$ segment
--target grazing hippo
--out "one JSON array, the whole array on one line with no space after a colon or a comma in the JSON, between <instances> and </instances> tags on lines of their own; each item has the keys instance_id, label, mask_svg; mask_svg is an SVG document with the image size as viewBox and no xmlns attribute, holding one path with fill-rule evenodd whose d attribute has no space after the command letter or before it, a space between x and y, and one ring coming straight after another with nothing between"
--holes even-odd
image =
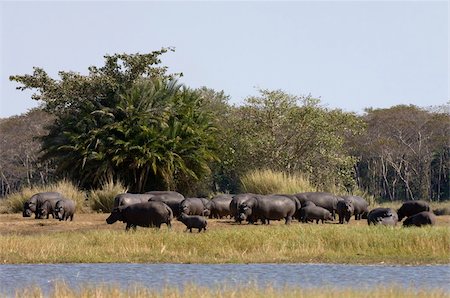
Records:
<instances>
[{"instance_id":1,"label":"grazing hippo","mask_svg":"<svg viewBox=\"0 0 450 298\"><path fill-rule=\"evenodd\" d=\"M203 230L202 229L206 232L207 221L206 220L203 216L193 215L186 215L185 213L181 213L179 217L177 219L187 226L186 232L188 230L192 233L192 228L197 228L199 233Z\"/></svg>"},{"instance_id":2,"label":"grazing hippo","mask_svg":"<svg viewBox=\"0 0 450 298\"><path fill-rule=\"evenodd\" d=\"M249 199L240 205L239 212L239 216L241 220L249 219L249 223L255 223L259 218L263 224L270 224L270 220L278 220L285 219L285 224L291 224L292 218L296 211L296 206L295 202L291 199L287 197L278 195L258 195L254 197Z\"/></svg>"},{"instance_id":3,"label":"grazing hippo","mask_svg":"<svg viewBox=\"0 0 450 298\"><path fill-rule=\"evenodd\" d=\"M35 219L39 218L38 213L39 208L43 204L45 200L52 199L63 199L62 195L58 192L41 192L43 193L39 193L35 194L29 199L25 202L24 201L23 210L23 217L31 217L32 213L35 213Z\"/></svg>"},{"instance_id":4,"label":"grazing hippo","mask_svg":"<svg viewBox=\"0 0 450 298\"><path fill-rule=\"evenodd\" d=\"M426 225L435 225L436 221L436 217L434 213L427 211L423 211L409 217L403 222L403 226L405 227L414 226L420 227Z\"/></svg>"},{"instance_id":5,"label":"grazing hippo","mask_svg":"<svg viewBox=\"0 0 450 298\"><path fill-rule=\"evenodd\" d=\"M316 206L321 207L327 209L332 215L334 219L337 208L337 206L338 198L334 195L330 193L324 192L305 192L303 193L299 193L295 194L295 195L300 202L302 206L303 207L306 201L312 201Z\"/></svg>"},{"instance_id":6,"label":"grazing hippo","mask_svg":"<svg viewBox=\"0 0 450 298\"><path fill-rule=\"evenodd\" d=\"M419 201L408 201L404 202L397 212L399 220L400 221L405 217L409 217L423 211L430 211L430 208L428 203L427 202L418 200Z\"/></svg>"},{"instance_id":7,"label":"grazing hippo","mask_svg":"<svg viewBox=\"0 0 450 298\"><path fill-rule=\"evenodd\" d=\"M246 202L248 200L257 196L258 195L250 193L247 193L243 194L234 195L230 203L230 210L231 216L235 218L235 222L237 222L241 223L241 220L239 216L239 209L242 203Z\"/></svg>"},{"instance_id":8,"label":"grazing hippo","mask_svg":"<svg viewBox=\"0 0 450 298\"><path fill-rule=\"evenodd\" d=\"M321 219L323 225L325 220L328 220L333 221L333 217L331 213L331 212L326 209L319 206L310 205L308 206L302 207L300 211L300 220L305 223L309 221L313 221L316 220L317 225Z\"/></svg>"},{"instance_id":9,"label":"grazing hippo","mask_svg":"<svg viewBox=\"0 0 450 298\"><path fill-rule=\"evenodd\" d=\"M353 209L353 213L355 216L355 220L359 220L363 217L362 216L368 213L368 208L369 204L366 200L359 196L347 195L349 196L341 196L342 199L352 203Z\"/></svg>"},{"instance_id":10,"label":"grazing hippo","mask_svg":"<svg viewBox=\"0 0 450 298\"><path fill-rule=\"evenodd\" d=\"M171 221L173 217L172 209L164 203L155 201L131 204L131 205L115 207L110 215L106 220L107 224L112 224L117 221L121 221L125 223L127 232L131 227L135 230L137 226L146 227L155 227L160 228L162 223L166 223L169 228L171 227Z\"/></svg>"},{"instance_id":11,"label":"grazing hippo","mask_svg":"<svg viewBox=\"0 0 450 298\"><path fill-rule=\"evenodd\" d=\"M352 200L344 199L338 201L337 206L337 212L339 220L339 224L343 224L345 220L347 223L349 222L351 217L354 213L354 206Z\"/></svg>"},{"instance_id":12,"label":"grazing hippo","mask_svg":"<svg viewBox=\"0 0 450 298\"><path fill-rule=\"evenodd\" d=\"M73 221L74 214L76 209L76 202L72 200L68 199L61 199L63 200L58 200L56 203L54 212L59 221L67 221L70 217L70 221Z\"/></svg>"},{"instance_id":13,"label":"grazing hippo","mask_svg":"<svg viewBox=\"0 0 450 298\"><path fill-rule=\"evenodd\" d=\"M398 221L398 216L396 212L392 209L390 208L375 208L368 213L367 217L368 225L377 225L379 224L387 226L396 226L396 225Z\"/></svg>"},{"instance_id":14,"label":"grazing hippo","mask_svg":"<svg viewBox=\"0 0 450 298\"><path fill-rule=\"evenodd\" d=\"M123 194L118 194L114 199L114 203L113 208L130 205L133 204L146 202L153 196L149 194L139 194L125 193L121 193Z\"/></svg>"},{"instance_id":15,"label":"grazing hippo","mask_svg":"<svg viewBox=\"0 0 450 298\"><path fill-rule=\"evenodd\" d=\"M202 198L185 198L180 204L180 213L184 213L187 215L194 215L209 216L210 212L209 207L210 209L210 204L209 200Z\"/></svg>"},{"instance_id":16,"label":"grazing hippo","mask_svg":"<svg viewBox=\"0 0 450 298\"><path fill-rule=\"evenodd\" d=\"M233 195L227 194L219 194L221 195L216 195L211 201L211 211L210 218L219 218L217 219L223 218L229 216L231 216L230 208L230 204L233 198Z\"/></svg>"},{"instance_id":17,"label":"grazing hippo","mask_svg":"<svg viewBox=\"0 0 450 298\"><path fill-rule=\"evenodd\" d=\"M56 218L55 213L55 208L57 201L61 200L59 199L47 199L42 203L38 209L37 214L37 218L41 218L41 219L45 218L48 219L50 214L52 215L52 218Z\"/></svg>"}]
</instances>

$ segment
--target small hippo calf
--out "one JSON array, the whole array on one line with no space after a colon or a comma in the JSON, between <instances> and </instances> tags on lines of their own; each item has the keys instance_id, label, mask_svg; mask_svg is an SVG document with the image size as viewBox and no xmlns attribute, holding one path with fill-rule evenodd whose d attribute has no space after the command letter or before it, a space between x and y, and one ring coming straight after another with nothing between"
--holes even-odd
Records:
<instances>
[{"instance_id":1,"label":"small hippo calf","mask_svg":"<svg viewBox=\"0 0 450 298\"><path fill-rule=\"evenodd\" d=\"M75 201L68 199L63 199L56 202L55 209L54 211L57 218L61 221L65 220L66 222L70 217L70 221L73 221L74 214L76 209L76 205Z\"/></svg>"},{"instance_id":2,"label":"small hippo calf","mask_svg":"<svg viewBox=\"0 0 450 298\"><path fill-rule=\"evenodd\" d=\"M177 219L187 226L186 232L188 229L192 234L192 228L197 228L199 233L203 230L202 229L206 232L207 221L204 217L196 215L186 215L185 213L181 213L179 217Z\"/></svg>"},{"instance_id":3,"label":"small hippo calf","mask_svg":"<svg viewBox=\"0 0 450 298\"><path fill-rule=\"evenodd\" d=\"M323 224L325 220L328 220L333 221L333 217L331 213L326 209L318 206L314 206L310 205L312 206L307 206L300 209L300 220L305 223L309 221L317 220L316 221L317 225L318 224L320 219L321 220Z\"/></svg>"},{"instance_id":4,"label":"small hippo calf","mask_svg":"<svg viewBox=\"0 0 450 298\"><path fill-rule=\"evenodd\" d=\"M54 209L55 211L56 202L60 199L49 199L44 201L37 211L37 218L43 219L44 218L48 219L50 214L51 214L53 218L55 218L55 214Z\"/></svg>"},{"instance_id":5,"label":"small hippo calf","mask_svg":"<svg viewBox=\"0 0 450 298\"><path fill-rule=\"evenodd\" d=\"M423 211L407 218L404 222L403 225L405 227L411 226L415 226L420 227L426 225L435 225L436 221L436 216L431 212L427 211Z\"/></svg>"}]
</instances>

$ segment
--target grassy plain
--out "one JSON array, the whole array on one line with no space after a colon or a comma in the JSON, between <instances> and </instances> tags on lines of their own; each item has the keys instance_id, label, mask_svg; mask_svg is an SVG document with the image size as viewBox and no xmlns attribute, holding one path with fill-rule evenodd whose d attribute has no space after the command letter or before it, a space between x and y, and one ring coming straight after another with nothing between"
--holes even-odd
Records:
<instances>
[{"instance_id":1,"label":"grassy plain","mask_svg":"<svg viewBox=\"0 0 450 298\"><path fill-rule=\"evenodd\" d=\"M380 287L368 290L366 289L335 289L331 288L307 289L288 287L277 289L269 286L265 287L249 286L231 288L226 286L212 289L194 285L188 285L182 290L171 288L165 288L161 290L148 289L142 286L132 286L126 289L120 287L100 285L85 286L80 289L73 289L63 283L57 283L51 291L50 295L46 295L40 287L34 287L30 289L23 289L16 292L16 297L32 297L37 298L41 297L62 298L97 297L95 298L112 297L167 297L171 298L188 297L203 297L242 298L265 297L269 298L274 297L310 297L323 298L327 297L358 298L408 298L412 297L421 298L432 298L449 297L445 291L437 289L412 290L394 286Z\"/></svg>"},{"instance_id":2,"label":"grassy plain","mask_svg":"<svg viewBox=\"0 0 450 298\"><path fill-rule=\"evenodd\" d=\"M73 222L60 222L56 220L37 220L33 218L24 218L19 214L0 214L0 262L9 264L18 263L96 263L109 262L232 263L354 263L367 264L378 263L401 264L445 264L450 262L450 216L439 216L437 226L423 228L381 227L367 226L367 221L352 221L347 226L333 223L323 224L301 224L294 221L289 227L280 222L273 222L268 226L259 225L235 224L230 220L208 220L208 231L204 233L185 233L183 224L175 220L172 229L168 230L165 226L161 229L138 228L136 232L125 232L123 223L107 225L105 221L108 214L77 214Z\"/></svg>"}]
</instances>

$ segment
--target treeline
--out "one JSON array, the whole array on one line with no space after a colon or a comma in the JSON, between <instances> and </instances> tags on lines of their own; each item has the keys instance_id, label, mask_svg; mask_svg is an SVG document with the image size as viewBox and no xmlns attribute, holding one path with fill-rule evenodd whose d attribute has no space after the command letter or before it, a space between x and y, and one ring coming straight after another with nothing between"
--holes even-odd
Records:
<instances>
[{"instance_id":1,"label":"treeline","mask_svg":"<svg viewBox=\"0 0 450 298\"><path fill-rule=\"evenodd\" d=\"M105 180L120 180L134 192L155 189L172 189L187 195L207 195L212 192L239 192L241 176L250 171L268 169L285 173L305 175L318 190L336 189L351 192L359 188L376 197L388 200L407 199L445 200L449 198L449 148L450 117L447 106L425 109L414 106L397 106L386 109L367 109L363 116L321 106L319 98L287 94L281 90L260 90L257 96L246 98L241 106L230 105L226 94L208 88L192 89L177 83L178 74L167 74L167 68L160 66L160 56L171 49L164 49L147 54L119 55L105 56L105 64L102 68L90 67L88 75L61 71L59 80L51 79L43 69L35 68L32 75L13 76L9 78L20 83L19 89L31 89L37 91L32 97L41 102L43 107L21 116L0 120L1 142L0 176L2 196L26 186L67 178L86 189L97 187Z\"/></svg>"}]
</instances>

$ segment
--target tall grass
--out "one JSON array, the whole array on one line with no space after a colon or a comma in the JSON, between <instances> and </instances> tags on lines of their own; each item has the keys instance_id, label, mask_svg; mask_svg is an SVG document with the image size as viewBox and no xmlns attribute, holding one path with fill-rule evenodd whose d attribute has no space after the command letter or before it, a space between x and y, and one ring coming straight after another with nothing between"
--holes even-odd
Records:
<instances>
[{"instance_id":1,"label":"tall grass","mask_svg":"<svg viewBox=\"0 0 450 298\"><path fill-rule=\"evenodd\" d=\"M89 199L92 210L99 212L111 212L113 207L114 197L118 194L122 193L126 193L128 189L119 181L115 182L111 179L103 181L101 189L91 190L89 193Z\"/></svg>"},{"instance_id":2,"label":"tall grass","mask_svg":"<svg viewBox=\"0 0 450 298\"><path fill-rule=\"evenodd\" d=\"M307 177L301 174L288 174L281 172L277 172L270 170L255 170L244 174L240 181L241 183L241 188L243 192L262 194L275 194L273 193L284 194L314 191L316 189L312 186Z\"/></svg>"},{"instance_id":3,"label":"tall grass","mask_svg":"<svg viewBox=\"0 0 450 298\"><path fill-rule=\"evenodd\" d=\"M7 263L100 263L120 262L216 263L356 263L369 264L374 263L409 264L420 264L447 263L450 258L450 234L447 226L440 226L417 228L410 228L375 226L360 226L329 224L292 224L288 226L281 224L273 224L268 226L256 225L240 225L211 229L205 233L183 233L184 226L178 225L170 230L164 227L160 230L147 228L138 228L136 232L126 232L122 230L100 230L61 232L46 234L14 234L0 235L0 261ZM22 249L31 246L32 250Z\"/></svg>"},{"instance_id":4,"label":"tall grass","mask_svg":"<svg viewBox=\"0 0 450 298\"><path fill-rule=\"evenodd\" d=\"M404 298L408 297L421 298L432 298L445 297L447 293L443 290L439 289L426 289L420 290L406 289L402 287L392 286L356 289L351 288L347 289L339 288L317 288L303 289L300 287L293 287L275 288L271 286L258 287L257 285L236 286L232 287L226 285L210 288L193 284L188 285L184 285L182 289L166 286L162 289L153 289L138 285L129 286L125 289L118 286L104 285L85 285L77 289L72 288L63 282L56 282L48 295L44 294L43 290L38 285L28 289L20 289L16 291L15 297L29 297L74 298L83 297L81 298L94 297L100 298L107 297L167 297L171 298L186 297L203 297L242 298L265 297L271 298L286 297L315 297L320 298L331 297L354 298L358 297L367 298Z\"/></svg>"},{"instance_id":5,"label":"tall grass","mask_svg":"<svg viewBox=\"0 0 450 298\"><path fill-rule=\"evenodd\" d=\"M71 182L67 180L63 179L61 181L43 186L24 187L21 191L9 195L1 201L3 212L10 213L17 213L23 211L23 203L36 193L45 192L57 192L61 193L63 197L76 201L77 205L77 210L79 211L83 210L83 208L85 201L85 194L76 186Z\"/></svg>"}]
</instances>

